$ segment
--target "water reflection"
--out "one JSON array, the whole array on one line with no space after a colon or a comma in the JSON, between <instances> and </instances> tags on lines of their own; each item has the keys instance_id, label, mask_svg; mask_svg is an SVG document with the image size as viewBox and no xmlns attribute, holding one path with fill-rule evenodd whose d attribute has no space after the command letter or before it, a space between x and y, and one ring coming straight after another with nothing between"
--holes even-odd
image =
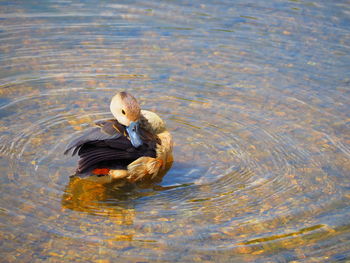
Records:
<instances>
[{"instance_id":1,"label":"water reflection","mask_svg":"<svg viewBox=\"0 0 350 263\"><path fill-rule=\"evenodd\" d=\"M106 215L111 216L122 214L124 210L129 211L127 208L122 206L119 201L124 201L133 197L129 195L134 188L131 184L127 185L124 183L106 184L108 185L99 184L93 181L76 177L72 177L69 182L65 190L65 193L62 198L62 207L78 211L87 212L94 214Z\"/></svg>"},{"instance_id":2,"label":"water reflection","mask_svg":"<svg viewBox=\"0 0 350 263\"><path fill-rule=\"evenodd\" d=\"M118 180L111 183L100 183L102 180L96 181L96 176L88 176L80 177L75 175L71 176L69 182L65 188L61 203L63 208L67 208L72 210L89 213L101 216L114 217L123 217L123 215L128 215L131 210L134 215L135 209L130 207L134 200L140 198L153 196L158 194L158 192L187 186L190 184L186 184L167 186L161 186L160 184L163 178L171 167L173 163L169 163L163 172L158 174L157 178L153 178L152 180L143 180L137 183L130 183L124 180Z\"/></svg>"}]
</instances>

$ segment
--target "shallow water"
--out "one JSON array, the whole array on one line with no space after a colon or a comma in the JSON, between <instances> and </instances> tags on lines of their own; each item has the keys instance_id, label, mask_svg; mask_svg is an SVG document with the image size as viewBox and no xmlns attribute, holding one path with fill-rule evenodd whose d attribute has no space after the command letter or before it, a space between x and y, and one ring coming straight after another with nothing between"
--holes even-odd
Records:
<instances>
[{"instance_id":1,"label":"shallow water","mask_svg":"<svg viewBox=\"0 0 350 263\"><path fill-rule=\"evenodd\" d=\"M112 1L52 1L0 1L0 104L1 224L1 254L4 262L122 262L291 262L344 262L350 258L349 190L350 150L349 116L350 56L350 1L190 1L126 1L119 3ZM110 117L109 102L111 96L119 90L127 90L139 99L143 108L156 111L165 119L175 141L175 164L160 184L121 191L117 186L103 186L79 180L69 180L78 160L63 155L64 147L74 135L90 126L93 121Z\"/></svg>"}]
</instances>

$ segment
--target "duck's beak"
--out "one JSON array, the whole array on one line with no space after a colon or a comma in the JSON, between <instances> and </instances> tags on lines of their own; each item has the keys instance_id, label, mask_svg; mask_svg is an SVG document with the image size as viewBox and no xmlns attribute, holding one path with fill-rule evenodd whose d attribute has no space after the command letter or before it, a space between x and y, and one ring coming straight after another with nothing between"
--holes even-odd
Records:
<instances>
[{"instance_id":1,"label":"duck's beak","mask_svg":"<svg viewBox=\"0 0 350 263\"><path fill-rule=\"evenodd\" d=\"M130 124L126 129L130 138L130 140L132 144L135 148L137 148L142 145L143 142L142 141L139 134L139 125L138 121L134 122L131 122Z\"/></svg>"}]
</instances>

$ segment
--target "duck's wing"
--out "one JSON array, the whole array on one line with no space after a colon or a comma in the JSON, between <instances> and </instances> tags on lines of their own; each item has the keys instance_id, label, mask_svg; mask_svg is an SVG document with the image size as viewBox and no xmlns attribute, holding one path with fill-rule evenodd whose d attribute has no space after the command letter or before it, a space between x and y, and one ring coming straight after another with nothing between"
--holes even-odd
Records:
<instances>
[{"instance_id":1,"label":"duck's wing","mask_svg":"<svg viewBox=\"0 0 350 263\"><path fill-rule=\"evenodd\" d=\"M93 127L86 129L84 133L78 137L73 139L67 146L63 154L67 155L72 150L72 157L77 153L84 144L94 142L109 140L114 140L124 136L123 132L124 132L120 126L116 121L112 120L106 121L99 121L95 123L97 127Z\"/></svg>"},{"instance_id":2,"label":"duck's wing","mask_svg":"<svg viewBox=\"0 0 350 263\"><path fill-rule=\"evenodd\" d=\"M138 148L134 148L126 135L125 128L115 120L111 120L109 121L101 121L97 123L98 127L94 127L89 129L81 136L73 140L67 147L65 154L66 154L73 150L72 155L78 154L80 158L78 168L78 172L82 172L98 164L109 162L113 162L114 165L119 165L126 168L127 164L142 156L155 156L155 147L151 147L147 143Z\"/></svg>"}]
</instances>

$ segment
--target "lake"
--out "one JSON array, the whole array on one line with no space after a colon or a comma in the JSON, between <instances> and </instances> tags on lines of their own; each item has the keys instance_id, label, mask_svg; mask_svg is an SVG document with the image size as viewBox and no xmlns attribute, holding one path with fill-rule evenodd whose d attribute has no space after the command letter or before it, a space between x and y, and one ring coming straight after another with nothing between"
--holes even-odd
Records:
<instances>
[{"instance_id":1,"label":"lake","mask_svg":"<svg viewBox=\"0 0 350 263\"><path fill-rule=\"evenodd\" d=\"M350 258L350 31L350 2L345 0L335 1L268 0L248 1L151 1L123 1L19 0L0 2L0 148L1 182L0 215L1 253L3 262L317 262L347 262ZM84 180L69 179L75 170L78 158L62 155L67 143L80 132L92 126L94 121L111 117L108 104L115 93L124 90L130 92L139 100L142 108L157 112L165 121L174 138L174 164L161 183L122 189L116 185L101 185Z\"/></svg>"}]
</instances>

